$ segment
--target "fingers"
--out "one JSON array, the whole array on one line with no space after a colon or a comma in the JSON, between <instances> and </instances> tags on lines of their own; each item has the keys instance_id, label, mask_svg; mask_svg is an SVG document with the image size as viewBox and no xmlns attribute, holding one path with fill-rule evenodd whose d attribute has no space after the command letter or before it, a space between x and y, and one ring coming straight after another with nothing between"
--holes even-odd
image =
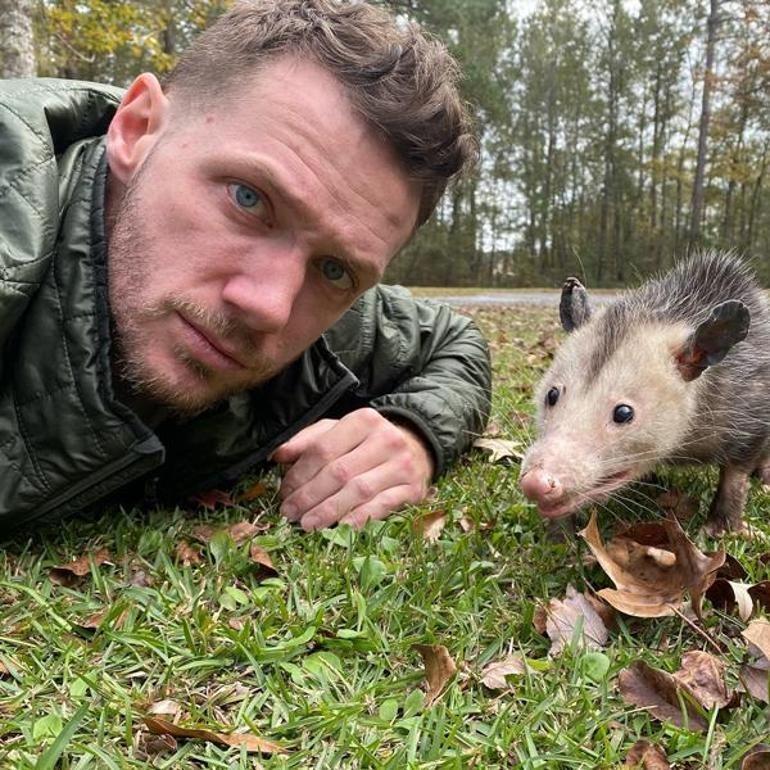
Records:
<instances>
[{"instance_id":1,"label":"fingers","mask_svg":"<svg viewBox=\"0 0 770 770\"><path fill-rule=\"evenodd\" d=\"M404 459L397 459L377 466L368 472L357 475L335 493L325 497L315 506L299 518L301 526L307 530L327 527L339 521L352 512L361 509L364 514L371 513L373 518L380 518L393 508L388 509L380 514L379 505L391 503L395 508L406 502L422 499L427 491L427 485L418 479L410 480L410 474L405 472Z\"/></svg>"},{"instance_id":2,"label":"fingers","mask_svg":"<svg viewBox=\"0 0 770 770\"><path fill-rule=\"evenodd\" d=\"M300 455L306 450L308 446L320 436L332 428L339 421L330 419L323 419L314 423L295 434L291 439L280 446L274 451L270 457L270 461L283 464L295 462Z\"/></svg>"},{"instance_id":3,"label":"fingers","mask_svg":"<svg viewBox=\"0 0 770 770\"><path fill-rule=\"evenodd\" d=\"M285 475L281 485L282 506L281 513L291 520L300 522L304 529L313 529L329 526L350 515L350 522L360 526L369 518L381 518L402 504L424 499L432 473L432 456L422 441L412 431L394 424L372 409L362 409L351 413L339 421L324 421L323 425L311 426L275 452L273 458L279 461L294 462Z\"/></svg>"}]
</instances>

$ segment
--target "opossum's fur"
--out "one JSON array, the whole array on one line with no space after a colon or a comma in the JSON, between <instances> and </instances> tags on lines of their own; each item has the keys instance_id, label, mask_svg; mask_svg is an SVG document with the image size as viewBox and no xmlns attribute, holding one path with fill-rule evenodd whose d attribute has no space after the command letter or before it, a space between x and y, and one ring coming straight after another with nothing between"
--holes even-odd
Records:
<instances>
[{"instance_id":1,"label":"opossum's fur","mask_svg":"<svg viewBox=\"0 0 770 770\"><path fill-rule=\"evenodd\" d=\"M708 519L717 526L739 529L749 474L756 469L765 483L770 483L770 307L750 268L734 255L709 252L681 261L674 269L625 293L612 304L589 315L582 293L577 317L567 304L564 325L571 330L537 389L539 435L522 460L521 483L526 495L537 501L540 513L550 518L567 515L588 502L599 501L661 462L712 462L721 465L720 484ZM713 333L717 347L711 367L693 347ZM632 421L614 420L618 405L633 409ZM725 326L712 326L716 306L721 306ZM745 339L745 311L732 299L744 304L750 313L749 326ZM702 339L695 332L702 323L707 331ZM575 284L568 280L564 291Z\"/></svg>"},{"instance_id":2,"label":"opossum's fur","mask_svg":"<svg viewBox=\"0 0 770 770\"><path fill-rule=\"evenodd\" d=\"M749 463L764 453L770 431L770 307L750 268L730 253L707 252L682 261L670 271L624 294L597 317L592 336L595 341L586 372L588 382L594 380L624 339L637 328L653 323L672 324L683 323L694 329L704 320L715 306L727 300L740 300L748 307L751 315L749 335L733 347L722 362L707 369L697 381L696 411L679 455L722 463L729 460L740 464ZM629 361L629 365L644 365L639 361Z\"/></svg>"}]
</instances>

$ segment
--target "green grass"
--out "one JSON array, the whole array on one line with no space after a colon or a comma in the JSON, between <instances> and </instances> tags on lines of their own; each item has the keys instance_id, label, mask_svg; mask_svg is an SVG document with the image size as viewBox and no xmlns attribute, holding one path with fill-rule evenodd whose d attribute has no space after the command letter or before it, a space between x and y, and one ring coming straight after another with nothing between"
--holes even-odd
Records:
<instances>
[{"instance_id":1,"label":"green grass","mask_svg":"<svg viewBox=\"0 0 770 770\"><path fill-rule=\"evenodd\" d=\"M435 545L415 535L411 521L421 510L408 510L356 533L347 527L305 535L276 515L276 476L267 476L268 495L244 506L210 512L195 510L108 511L99 518L73 520L21 535L0 550L0 660L9 672L0 678L0 769L51 767L59 751L58 768L254 768L255 756L197 741L179 741L178 749L145 760L136 749L142 718L151 702L172 698L182 706L185 724L197 723L224 730L247 729L286 746L289 754L258 759L264 768L616 768L640 736L659 743L678 767L738 768L745 748L768 732L767 710L746 697L738 710L714 716L712 728L705 736L658 723L621 702L616 690L617 672L638 656L673 672L687 649L705 649L703 638L677 618L622 622L608 646L609 672L597 682L584 674L579 647L548 662L549 642L532 628L536 604L563 595L567 585L600 587L608 583L598 567L583 567L584 545L576 539L560 546L547 541L541 520L516 490L517 468L491 464L475 451L439 483L438 498L422 510L445 509L449 521ZM555 331L551 309L489 309L473 311L492 342L495 372L494 423L506 437L527 438L531 386L547 363L537 342ZM184 568L175 561L175 546L202 523L220 525L257 517L271 526L256 539L270 553L280 577L262 579L247 558L248 546L235 547L220 538L203 550L204 564ZM422 664L414 643L443 643L458 664L459 672L437 704L422 708ZM741 559L755 581L769 576L759 559L770 533L763 515L768 499L755 491L748 516L759 537L753 541L726 538L727 550ZM512 681L510 691L492 693L479 682L480 669L512 650L543 661L542 670ZM97 567L74 589L52 584L47 573L52 566L103 546L109 548L113 562ZM744 647L739 620L710 611L707 630L725 647L732 687ZM669 477L705 502L715 478L711 472L680 471ZM89 616L106 608L109 616L96 632L77 627ZM458 524L464 516L477 526L467 534Z\"/></svg>"}]
</instances>

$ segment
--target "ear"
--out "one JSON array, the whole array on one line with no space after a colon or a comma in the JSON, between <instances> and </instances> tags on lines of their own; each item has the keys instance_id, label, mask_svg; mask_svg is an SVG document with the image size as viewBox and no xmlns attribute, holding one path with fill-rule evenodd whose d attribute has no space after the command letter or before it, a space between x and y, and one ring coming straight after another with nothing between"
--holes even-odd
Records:
<instances>
[{"instance_id":1,"label":"ear","mask_svg":"<svg viewBox=\"0 0 770 770\"><path fill-rule=\"evenodd\" d=\"M729 300L714 307L709 317L698 326L675 357L678 368L684 379L690 381L699 377L706 368L722 361L732 346L741 341L747 336L750 324L750 312L745 304L736 300Z\"/></svg>"},{"instance_id":2,"label":"ear","mask_svg":"<svg viewBox=\"0 0 770 770\"><path fill-rule=\"evenodd\" d=\"M566 332L570 332L582 325L589 320L591 313L587 291L578 279L574 277L568 277L562 288L559 310L561 323Z\"/></svg>"},{"instance_id":3,"label":"ear","mask_svg":"<svg viewBox=\"0 0 770 770\"><path fill-rule=\"evenodd\" d=\"M124 185L132 178L165 128L168 117L169 103L156 76L145 72L135 79L125 94L108 129L106 150L110 171Z\"/></svg>"}]
</instances>

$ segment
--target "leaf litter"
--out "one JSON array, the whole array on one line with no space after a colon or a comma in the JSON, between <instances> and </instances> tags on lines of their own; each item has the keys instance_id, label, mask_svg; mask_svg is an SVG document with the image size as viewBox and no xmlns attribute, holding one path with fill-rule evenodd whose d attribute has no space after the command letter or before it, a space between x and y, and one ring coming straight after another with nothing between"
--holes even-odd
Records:
<instances>
[{"instance_id":1,"label":"leaf litter","mask_svg":"<svg viewBox=\"0 0 770 770\"><path fill-rule=\"evenodd\" d=\"M444 645L414 644L413 648L421 655L423 661L427 686L426 698L424 704L426 708L434 704L457 671L457 666Z\"/></svg>"}]
</instances>

